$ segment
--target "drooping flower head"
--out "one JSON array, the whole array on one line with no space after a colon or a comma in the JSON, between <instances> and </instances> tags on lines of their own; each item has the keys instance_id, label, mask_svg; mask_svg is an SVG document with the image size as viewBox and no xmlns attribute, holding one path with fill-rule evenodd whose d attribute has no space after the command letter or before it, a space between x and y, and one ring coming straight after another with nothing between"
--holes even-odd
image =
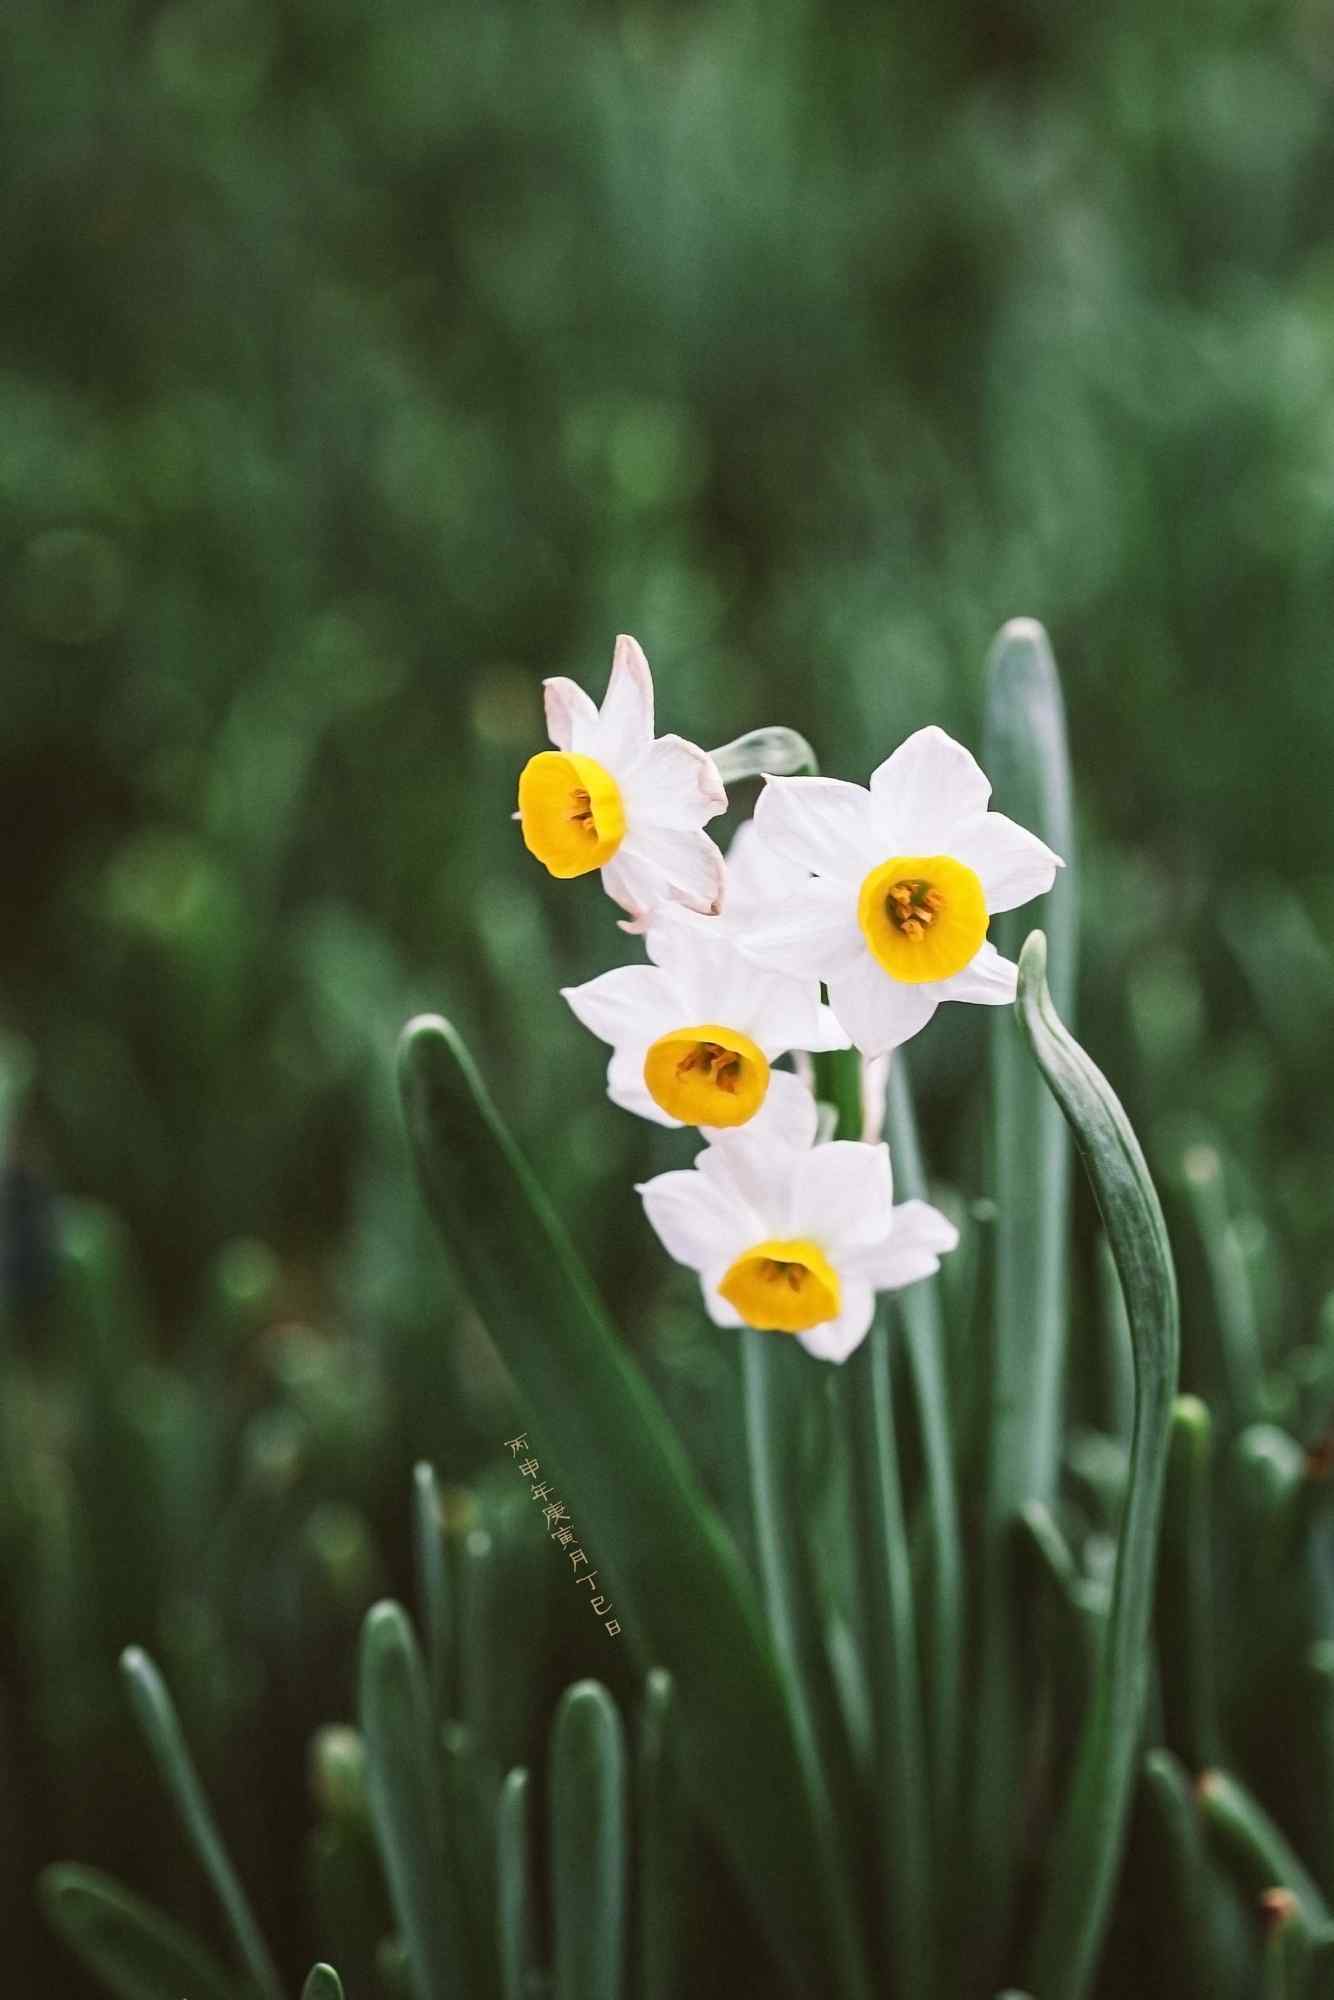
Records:
<instances>
[{"instance_id":1,"label":"drooping flower head","mask_svg":"<svg viewBox=\"0 0 1334 2000\"><path fill-rule=\"evenodd\" d=\"M794 1076L770 1068L775 1058L793 1048L810 1051L848 1046L847 1039L820 998L818 981L763 970L739 951L723 919L703 917L677 905L661 905L648 921L645 940L651 964L616 968L563 994L579 1021L613 1047L607 1090L615 1103L662 1124L734 1129L760 1117L765 1107L781 1132L794 1107L798 1131L804 1124L805 1089Z\"/></svg>"},{"instance_id":2,"label":"drooping flower head","mask_svg":"<svg viewBox=\"0 0 1334 2000\"><path fill-rule=\"evenodd\" d=\"M900 1288L937 1270L940 1256L958 1243L955 1227L929 1204L914 1200L893 1208L888 1148L849 1140L815 1145L817 1111L808 1092L802 1129L785 1138L751 1129L722 1135L703 1150L692 1169L661 1174L639 1187L649 1219L671 1257L699 1273L706 1307L715 1324L795 1334L808 1353L840 1363L858 1346L871 1326L876 1292Z\"/></svg>"},{"instance_id":3,"label":"drooping flower head","mask_svg":"<svg viewBox=\"0 0 1334 2000\"><path fill-rule=\"evenodd\" d=\"M910 736L873 774L869 788L822 778L768 778L755 811L755 832L778 856L810 873L784 906L748 923L739 941L757 962L826 981L832 1008L857 1047L870 1058L899 1045L923 1028L943 999L1005 1005L1016 997L1016 968L986 941L989 918L1050 889L1061 860L1037 837L988 807L991 785L969 752L935 725Z\"/></svg>"},{"instance_id":4,"label":"drooping flower head","mask_svg":"<svg viewBox=\"0 0 1334 2000\"><path fill-rule=\"evenodd\" d=\"M710 756L677 735L655 738L653 683L647 660L635 640L623 634L617 640L609 684L600 710L576 683L560 676L544 681L546 720L553 749L532 756L518 780L518 814L525 844L554 877L567 879L601 869L606 892L640 923L659 902L676 901L701 912L715 913L721 905L724 876L722 855L702 827L727 806L726 793Z\"/></svg>"}]
</instances>

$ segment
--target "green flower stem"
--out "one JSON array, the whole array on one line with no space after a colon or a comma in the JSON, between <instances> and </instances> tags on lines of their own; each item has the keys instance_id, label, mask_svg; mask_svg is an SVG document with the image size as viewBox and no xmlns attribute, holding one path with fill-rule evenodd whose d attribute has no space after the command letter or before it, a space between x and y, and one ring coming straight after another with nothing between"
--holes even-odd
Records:
<instances>
[{"instance_id":1,"label":"green flower stem","mask_svg":"<svg viewBox=\"0 0 1334 2000\"><path fill-rule=\"evenodd\" d=\"M502 2000L529 2000L537 1967L537 1898L533 1877L532 1787L529 1772L518 1766L508 1773L501 1791L497 1820L497 1936Z\"/></svg>"},{"instance_id":2,"label":"green flower stem","mask_svg":"<svg viewBox=\"0 0 1334 2000\"><path fill-rule=\"evenodd\" d=\"M972 1867L978 1932L992 1951L1007 1928L1018 1862L1018 1844L1010 1837L1025 1736L1013 1575L1014 1524L1024 1502L1055 1497L1062 1426L1065 1370L1070 1153L1059 1111L1042 1088L1007 1010L997 1010L992 1025L991 1174L997 1206L985 1504L982 1525L982 1604ZM1043 906L1050 935L1050 981L1059 1013L1068 1018L1072 1010L1077 943L1077 897L1070 773L1061 689L1048 638L1039 623L1021 618L1003 627L988 656L982 761L995 786L995 805L1045 840L1066 862ZM1005 955L1013 957L1025 932L1025 913L1011 911L993 921L992 938Z\"/></svg>"},{"instance_id":3,"label":"green flower stem","mask_svg":"<svg viewBox=\"0 0 1334 2000\"><path fill-rule=\"evenodd\" d=\"M1210 1502L1211 1419L1207 1407L1194 1396L1180 1396L1173 1405L1161 1557L1155 1619L1163 1666L1163 1693L1166 1741L1194 1771L1217 1763L1221 1757L1212 1608L1212 1547Z\"/></svg>"},{"instance_id":4,"label":"green flower stem","mask_svg":"<svg viewBox=\"0 0 1334 2000\"><path fill-rule=\"evenodd\" d=\"M749 1580L677 1437L605 1312L561 1225L500 1120L455 1030L437 1016L410 1024L400 1050L405 1112L427 1201L452 1253L456 1270L514 1377L531 1434L530 1449L555 1480L626 1630L648 1664L671 1671L679 1699L684 1765L693 1800L717 1830L745 1891L798 1992L862 2000L868 1989L847 1883L838 1870L827 1796L802 1755L797 1727Z\"/></svg>"},{"instance_id":5,"label":"green flower stem","mask_svg":"<svg viewBox=\"0 0 1334 2000\"><path fill-rule=\"evenodd\" d=\"M953 1466L953 1446L939 1283L933 1277L908 1286L896 1299L914 1387L923 1447L931 1583L926 1610L928 1713L932 1790L936 1800L937 1866L943 1872L954 1837L954 1815L958 1797L964 1655L964 1590L961 1528ZM896 1201L927 1197L929 1191L919 1143L905 1052L899 1049L890 1057L885 1126L893 1165Z\"/></svg>"},{"instance_id":6,"label":"green flower stem","mask_svg":"<svg viewBox=\"0 0 1334 2000\"><path fill-rule=\"evenodd\" d=\"M191 2000L237 2000L234 1978L214 1961L204 1946L165 1915L114 1880L94 1870L71 1864L60 1864L45 1869L38 1883L39 1898L48 1920L85 1967L122 2000L163 2000L164 1995L188 1994Z\"/></svg>"},{"instance_id":7,"label":"green flower stem","mask_svg":"<svg viewBox=\"0 0 1334 2000\"><path fill-rule=\"evenodd\" d=\"M852 1748L825 1641L825 1603L810 1541L807 1505L799 1478L801 1421L813 1391L813 1363L796 1341L746 1327L739 1332L745 1432L752 1501L752 1527L766 1615L812 1785L827 1793L833 1809L826 1838L836 1846L840 1870L851 1871L850 1837L856 1790Z\"/></svg>"},{"instance_id":8,"label":"green flower stem","mask_svg":"<svg viewBox=\"0 0 1334 2000\"><path fill-rule=\"evenodd\" d=\"M551 1878L551 1901L555 1933L555 2000L621 2000L625 1980L628 1880L627 1778L624 1733L617 1705L601 1684L583 1680L565 1691L553 1727L549 1758Z\"/></svg>"},{"instance_id":9,"label":"green flower stem","mask_svg":"<svg viewBox=\"0 0 1334 2000\"><path fill-rule=\"evenodd\" d=\"M457 1877L449 1868L441 1773L425 1668L408 1617L398 1604L383 1601L369 1610L362 1631L359 1674L359 1710L367 1757L367 1796L391 1899L406 1949L415 2000L452 2000L465 1991L462 1924Z\"/></svg>"},{"instance_id":10,"label":"green flower stem","mask_svg":"<svg viewBox=\"0 0 1334 2000\"><path fill-rule=\"evenodd\" d=\"M867 1638L865 1659L872 1722L872 1784L879 1837L876 1845L877 1889L882 1921L881 1952L893 1971L897 2000L927 2000L935 1988L932 1870L934 1822L926 1759L909 1542L904 1518L893 1407L890 1338L883 1321L878 1321L859 1350L840 1367L836 1387L845 1433L847 1463L852 1492L861 1625Z\"/></svg>"},{"instance_id":11,"label":"green flower stem","mask_svg":"<svg viewBox=\"0 0 1334 2000\"><path fill-rule=\"evenodd\" d=\"M1034 931L1020 957L1017 1011L1035 1060L1074 1133L1120 1273L1135 1353L1135 1409L1127 1495L1118 1544L1114 1584L1093 1705L1084 1726L1073 1784L1051 1844L1052 1863L1042 1897L1029 1981L1044 2000L1080 2000L1088 1992L1100 1951L1124 1837L1145 1701L1156 1552L1177 1373L1179 1332L1175 1276L1162 1211L1137 1140L1108 1082L1062 1025L1046 986L1046 939Z\"/></svg>"},{"instance_id":12,"label":"green flower stem","mask_svg":"<svg viewBox=\"0 0 1334 2000\"><path fill-rule=\"evenodd\" d=\"M418 1597L427 1640L428 1676L433 1709L438 1724L454 1714L452 1608L439 1491L433 1467L423 1461L414 1468L413 1507L413 1540Z\"/></svg>"},{"instance_id":13,"label":"green flower stem","mask_svg":"<svg viewBox=\"0 0 1334 2000\"><path fill-rule=\"evenodd\" d=\"M264 2000L282 2000L283 1985L227 1851L186 1744L175 1707L155 1664L141 1648L131 1646L122 1654L120 1664L134 1713L188 1836L222 1906L240 1956Z\"/></svg>"},{"instance_id":14,"label":"green flower stem","mask_svg":"<svg viewBox=\"0 0 1334 2000\"><path fill-rule=\"evenodd\" d=\"M1296 1898L1306 1923L1314 1930L1322 1930L1331 1923L1331 1913L1320 1890L1275 1823L1239 1780L1223 1771L1210 1770L1201 1777L1197 1789L1205 1824L1212 1838L1234 1866L1247 1890L1257 1896L1269 1887L1287 1889Z\"/></svg>"}]
</instances>

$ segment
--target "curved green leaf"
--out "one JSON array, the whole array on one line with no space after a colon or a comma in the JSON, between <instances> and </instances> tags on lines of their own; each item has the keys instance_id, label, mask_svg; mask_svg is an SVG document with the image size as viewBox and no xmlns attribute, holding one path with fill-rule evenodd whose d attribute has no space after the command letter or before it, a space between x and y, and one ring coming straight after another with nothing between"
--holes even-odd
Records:
<instances>
[{"instance_id":1,"label":"curved green leaf","mask_svg":"<svg viewBox=\"0 0 1334 2000\"><path fill-rule=\"evenodd\" d=\"M197 1855L216 1892L241 1956L264 2000L282 2000L283 1985L226 1848L186 1744L176 1710L156 1665L140 1647L130 1647L121 1655L121 1668L132 1706L164 1782Z\"/></svg>"},{"instance_id":2,"label":"curved green leaf","mask_svg":"<svg viewBox=\"0 0 1334 2000\"><path fill-rule=\"evenodd\" d=\"M702 1812L715 1824L747 1894L798 1990L863 1995L865 1980L844 1883L822 1838L823 1816L801 1759L794 1722L749 1580L678 1439L604 1310L561 1225L500 1120L457 1033L440 1017L422 1017L406 1029L399 1051L405 1110L425 1194L466 1288L516 1380L536 1456L554 1475L617 1612L647 1661L671 1670L678 1691L688 1782ZM757 1768L766 1774L762 1791L752 1781Z\"/></svg>"},{"instance_id":3,"label":"curved green leaf","mask_svg":"<svg viewBox=\"0 0 1334 2000\"><path fill-rule=\"evenodd\" d=\"M1124 1839L1145 1701L1157 1545L1178 1361L1179 1332L1176 1281L1161 1207L1132 1128L1107 1080L1061 1024L1047 988L1045 938L1034 931L1020 954L1017 1013L1037 1063L1073 1132L1100 1210L1125 1295L1135 1361L1135 1404L1128 1491L1117 1551L1114 1586L1093 1704L1083 1730L1073 1784L1053 1840L1033 1954L1031 1983L1045 2000L1082 2000L1097 1964Z\"/></svg>"},{"instance_id":4,"label":"curved green leaf","mask_svg":"<svg viewBox=\"0 0 1334 2000\"><path fill-rule=\"evenodd\" d=\"M365 1741L367 1795L395 1915L400 1925L417 2000L460 2000L466 1989L462 1969L462 1936L457 1881L448 1865L442 1781L425 1670L409 1620L400 1605L386 1601L371 1607L363 1626L359 1670L359 1719Z\"/></svg>"},{"instance_id":5,"label":"curved green leaf","mask_svg":"<svg viewBox=\"0 0 1334 2000\"><path fill-rule=\"evenodd\" d=\"M165 1915L101 1872L70 1863L48 1867L39 1878L38 1895L48 1920L87 1969L122 2000L216 2000L238 2000L238 1983L214 1960L204 1946Z\"/></svg>"},{"instance_id":6,"label":"curved green leaf","mask_svg":"<svg viewBox=\"0 0 1334 2000\"><path fill-rule=\"evenodd\" d=\"M625 1980L628 1889L627 1779L624 1731L618 1707L603 1685L585 1680L567 1689L556 1713L549 1755L551 1900L554 1926L555 2000L621 2000Z\"/></svg>"}]
</instances>

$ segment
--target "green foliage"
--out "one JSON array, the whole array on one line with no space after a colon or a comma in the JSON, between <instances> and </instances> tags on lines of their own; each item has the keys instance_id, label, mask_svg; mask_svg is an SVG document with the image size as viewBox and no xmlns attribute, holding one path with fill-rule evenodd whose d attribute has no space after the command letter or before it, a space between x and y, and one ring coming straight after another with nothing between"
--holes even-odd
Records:
<instances>
[{"instance_id":1,"label":"green foliage","mask_svg":"<svg viewBox=\"0 0 1334 2000\"><path fill-rule=\"evenodd\" d=\"M1098 2000L1324 1990L1334 1948L1304 1907L1265 1932L1255 1896L1282 1856L1334 1897L1334 1597L1327 1445L1334 1418L1334 1005L1328 428L1334 299L1320 195L1333 165L1325 36L1310 7L820 9L813 1L439 6L424 0L104 0L93 10L9 0L1 84L0 788L7 804L0 977L0 1914L18 1989L212 1994L231 1960L291 1992L325 1951L354 2000L412 1992L415 1958L378 1801L384 1765L352 1731L359 1624L380 1598L414 1599L429 1745L415 1778L467 1910L457 1944L487 1999L496 1903L526 1927L505 2000L535 2000L551 1953L547 1737L565 1686L604 1680L653 1779L630 1785L630 1961L650 1993L782 1987L686 1751L702 1674L743 1669L702 1602L689 1605L697 1667L602 1638L496 1450L533 1408L442 1271L394 1113L393 1038L423 1006L449 1012L689 1459L728 1565L763 1614L765 1714L788 1714L797 1750L770 1759L742 1717L717 1738L764 1799L809 1792L796 1858L846 1885L856 1937L890 1941L908 1989L915 1917L939 1950L942 1993L982 2000L1018 1978L1108 1633L1130 1445L1129 1343L1082 1185L1057 1226L1055 1118L1011 1020L995 1022L1008 1164L981 1158L988 1062L981 1022L938 1023L890 1073L899 1194L926 1189L909 1163L907 1073L938 1200L964 1230L940 1280L903 1296L855 1411L778 1378L781 1358L720 1342L641 1227L630 1184L680 1154L600 1103L601 1066L554 996L607 959L607 911L538 877L505 824L516 769L540 740L537 677L566 670L596 686L618 626L644 639L666 727L735 744L734 776L807 759L858 779L908 728L937 717L993 759L998 806L1020 818L1028 724L983 653L1000 619L1035 610L1058 637L1079 788L1080 982L1055 998L1125 1102L1164 1196L1182 1282L1184 1389L1173 1416L1147 1715ZM160 1784L116 1686L117 1657L148 1646L174 1696ZM934 1825L889 1885L860 1861L926 1789ZM647 1531L607 1571L642 1591L689 1562ZM133 1878L133 1892L60 1863L34 1916L33 1879L66 1852ZM724 1942L713 1962L660 1913L681 1906ZM883 1455L849 1483L847 1452L877 1422ZM1010 1677L975 1672L979 1632ZM905 1783L873 1787L896 1742Z\"/></svg>"}]
</instances>

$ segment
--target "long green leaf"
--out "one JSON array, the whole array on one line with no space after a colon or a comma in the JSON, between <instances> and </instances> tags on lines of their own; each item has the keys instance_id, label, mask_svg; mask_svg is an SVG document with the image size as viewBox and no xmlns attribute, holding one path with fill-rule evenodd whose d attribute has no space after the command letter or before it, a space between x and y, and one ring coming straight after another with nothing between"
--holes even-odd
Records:
<instances>
[{"instance_id":1,"label":"long green leaf","mask_svg":"<svg viewBox=\"0 0 1334 2000\"><path fill-rule=\"evenodd\" d=\"M37 1889L48 1920L91 1973L123 2000L217 2000L238 2000L238 1985L195 1938L113 1879L91 1869L71 1864L56 1864L43 1872Z\"/></svg>"},{"instance_id":2,"label":"long green leaf","mask_svg":"<svg viewBox=\"0 0 1334 2000\"><path fill-rule=\"evenodd\" d=\"M321 1963L314 1966L308 1976L303 1989L302 2000L344 2000L343 1986L336 1971L328 1964Z\"/></svg>"},{"instance_id":3,"label":"long green leaf","mask_svg":"<svg viewBox=\"0 0 1334 2000\"><path fill-rule=\"evenodd\" d=\"M1207 1407L1194 1396L1178 1397L1173 1412L1156 1622L1163 1663L1163 1699L1167 1741L1196 1772L1218 1762L1221 1753L1215 1671L1215 1645L1212 1610L1212 1561L1210 1499L1211 1418Z\"/></svg>"},{"instance_id":4,"label":"long green leaf","mask_svg":"<svg viewBox=\"0 0 1334 2000\"><path fill-rule=\"evenodd\" d=\"M996 1205L994 1294L988 1400L986 1492L982 1524L982 1607L971 1868L976 1929L992 1951L1006 1928L1018 1863L1018 1847L1009 1834L1026 1739L1014 1583L1015 1520L1026 1501L1053 1502L1059 1465L1066 1357L1070 1152L1061 1116L1032 1068L1009 1010L996 1010L991 1026L991 1174ZM1058 1010L1068 1018L1072 1009L1077 942L1077 901L1070 772L1060 683L1046 632L1032 619L1017 619L1000 630L988 658L982 761L995 787L995 806L1043 838L1066 862L1042 908L1051 936L1050 976ZM997 916L991 936L1007 957L1016 953L1028 920L1021 911Z\"/></svg>"},{"instance_id":5,"label":"long green leaf","mask_svg":"<svg viewBox=\"0 0 1334 2000\"><path fill-rule=\"evenodd\" d=\"M654 1668L647 1677L638 1736L635 1796L638 1869L636 1892L638 2000L676 2000L685 1989L684 1969L689 1940L680 1916L689 1903L691 1853L688 1844L688 1823L677 1770L675 1696L670 1674Z\"/></svg>"},{"instance_id":6,"label":"long green leaf","mask_svg":"<svg viewBox=\"0 0 1334 2000\"><path fill-rule=\"evenodd\" d=\"M428 1202L472 1299L514 1376L531 1429L530 1450L554 1474L617 1612L648 1663L668 1667L678 1689L688 1780L700 1810L711 1818L796 1990L861 1996L867 1988L846 1891L823 1837L824 1818L802 1763L793 1718L749 1581L675 1434L607 1316L559 1221L498 1117L456 1032L438 1016L410 1023L399 1052L406 1116Z\"/></svg>"},{"instance_id":7,"label":"long green leaf","mask_svg":"<svg viewBox=\"0 0 1334 2000\"><path fill-rule=\"evenodd\" d=\"M537 1964L537 1912L539 1905L533 1878L533 1835L530 1773L518 1766L509 1772L502 1787L497 1818L497 1938L502 2000L529 2000Z\"/></svg>"},{"instance_id":8,"label":"long green leaf","mask_svg":"<svg viewBox=\"0 0 1334 2000\"><path fill-rule=\"evenodd\" d=\"M452 1609L445 1552L442 1511L435 1472L431 1465L422 1461L414 1469L413 1506L413 1542L420 1611L426 1632L430 1690L437 1724L449 1719L453 1712L452 1643Z\"/></svg>"},{"instance_id":9,"label":"long green leaf","mask_svg":"<svg viewBox=\"0 0 1334 2000\"><path fill-rule=\"evenodd\" d=\"M551 1900L555 1935L555 2000L621 2000L626 1975L628 1879L627 1772L623 1724L615 1702L601 1684L585 1680L566 1690L555 1717L549 1755Z\"/></svg>"},{"instance_id":10,"label":"long green leaf","mask_svg":"<svg viewBox=\"0 0 1334 2000\"><path fill-rule=\"evenodd\" d=\"M1114 1585L1093 1706L1085 1724L1072 1788L1053 1841L1033 1954L1031 1983L1044 2000L1082 2000L1097 1964L1123 1844L1145 1700L1156 1555L1178 1361L1179 1327L1175 1276L1162 1211L1136 1137L1109 1083L1060 1022L1045 981L1045 937L1034 931L1020 954L1017 1012L1036 1061L1073 1131L1099 1207L1124 1290L1135 1359L1135 1404L1128 1491L1118 1544Z\"/></svg>"},{"instance_id":11,"label":"long green leaf","mask_svg":"<svg viewBox=\"0 0 1334 2000\"><path fill-rule=\"evenodd\" d=\"M141 1648L129 1647L121 1656L121 1668L132 1706L164 1782L197 1855L216 1892L243 1961L265 2000L282 2000L283 1985L226 1848L186 1744L177 1713L157 1667Z\"/></svg>"},{"instance_id":12,"label":"long green leaf","mask_svg":"<svg viewBox=\"0 0 1334 2000\"><path fill-rule=\"evenodd\" d=\"M1322 1930L1331 1924L1331 1913L1320 1890L1280 1829L1240 1780L1223 1771L1209 1771L1199 1781L1198 1794L1207 1829L1240 1874L1245 1886L1256 1895L1273 1886L1288 1891L1295 1897L1310 1929Z\"/></svg>"},{"instance_id":13,"label":"long green leaf","mask_svg":"<svg viewBox=\"0 0 1334 2000\"><path fill-rule=\"evenodd\" d=\"M456 1880L449 1868L441 1776L426 1673L408 1617L399 1605L383 1601L369 1610L362 1631L359 1676L359 1711L367 1758L367 1795L395 1914L401 1929L417 2000L460 2000L466 1989L463 1974L463 1933Z\"/></svg>"}]
</instances>

